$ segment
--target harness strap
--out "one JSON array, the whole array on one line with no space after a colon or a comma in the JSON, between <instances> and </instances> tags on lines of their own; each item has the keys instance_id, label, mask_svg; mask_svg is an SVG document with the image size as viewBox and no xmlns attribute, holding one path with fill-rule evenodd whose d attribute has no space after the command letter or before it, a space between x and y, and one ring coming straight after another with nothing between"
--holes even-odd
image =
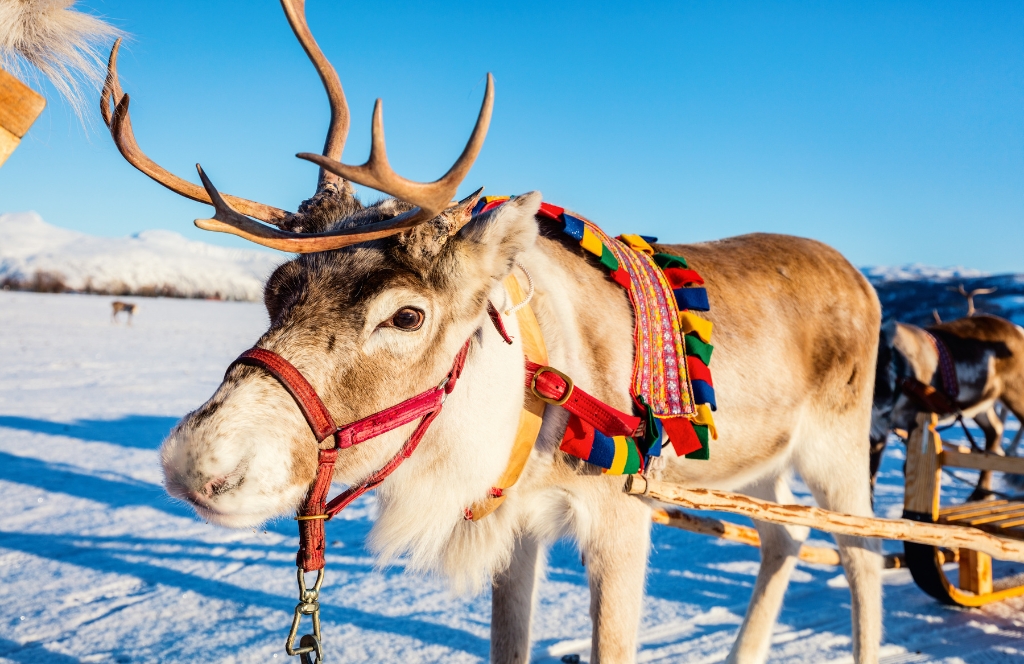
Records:
<instances>
[{"instance_id":1,"label":"harness strap","mask_svg":"<svg viewBox=\"0 0 1024 664\"><path fill-rule=\"evenodd\" d=\"M960 411L956 403L959 392L959 386L955 363L947 346L942 340L927 330L923 330L927 338L936 352L938 373L942 389L940 390L911 376L903 377L899 380L900 387L921 411L932 412L943 415Z\"/></svg>"},{"instance_id":2,"label":"harness strap","mask_svg":"<svg viewBox=\"0 0 1024 664\"><path fill-rule=\"evenodd\" d=\"M955 363L947 346L941 339L927 330L923 330L935 349L938 357L938 366L944 393L952 400L955 401L959 394L959 386Z\"/></svg>"},{"instance_id":3,"label":"harness strap","mask_svg":"<svg viewBox=\"0 0 1024 664\"><path fill-rule=\"evenodd\" d=\"M590 424L607 436L639 437L643 435L642 419L622 412L592 396L574 385L573 381L566 375L549 367L527 360L525 384L537 397L551 404L561 406Z\"/></svg>"},{"instance_id":4,"label":"harness strap","mask_svg":"<svg viewBox=\"0 0 1024 664\"><path fill-rule=\"evenodd\" d=\"M525 390L524 403L508 463L505 470L484 499L477 501L463 511L466 520L478 521L489 515L501 505L506 496L505 492L517 482L523 471L537 440L543 420L546 404L529 390ZM544 364L548 361L545 343L536 317L528 303L527 297L515 276L511 274L502 282L512 301L521 304L515 311L526 359ZM499 313L489 302L489 316L500 334L507 343L512 343Z\"/></svg>"},{"instance_id":5,"label":"harness strap","mask_svg":"<svg viewBox=\"0 0 1024 664\"><path fill-rule=\"evenodd\" d=\"M260 348L252 348L242 353L228 368L228 372L236 363L260 367L272 375L291 395L296 402L319 443L338 430L334 420L314 389L301 373L292 364L276 353Z\"/></svg>"}]
</instances>

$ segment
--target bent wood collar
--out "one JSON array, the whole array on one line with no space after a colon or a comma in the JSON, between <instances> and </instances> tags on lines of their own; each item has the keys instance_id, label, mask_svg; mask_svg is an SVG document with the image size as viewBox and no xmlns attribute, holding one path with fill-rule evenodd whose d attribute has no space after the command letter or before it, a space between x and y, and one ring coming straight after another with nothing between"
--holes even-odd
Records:
<instances>
[{"instance_id":1,"label":"bent wood collar","mask_svg":"<svg viewBox=\"0 0 1024 664\"><path fill-rule=\"evenodd\" d=\"M535 445L542 423L546 404L527 387L524 397L524 403L508 464L496 484L491 488L487 497L474 503L464 511L466 520L479 521L497 509L505 501L505 491L517 482ZM536 317L526 300L526 296L516 277L510 274L502 283L514 303L524 303L515 312L522 340L524 354L528 363L547 365L548 360L545 343ZM509 339L502 328L498 331ZM499 312L496 326L501 321Z\"/></svg>"}]
</instances>

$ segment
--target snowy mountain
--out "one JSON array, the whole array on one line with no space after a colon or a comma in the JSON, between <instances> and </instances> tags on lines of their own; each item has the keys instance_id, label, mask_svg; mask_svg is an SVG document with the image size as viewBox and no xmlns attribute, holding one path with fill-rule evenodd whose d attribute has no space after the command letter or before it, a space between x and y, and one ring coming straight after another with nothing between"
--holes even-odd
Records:
<instances>
[{"instance_id":1,"label":"snowy mountain","mask_svg":"<svg viewBox=\"0 0 1024 664\"><path fill-rule=\"evenodd\" d=\"M967 312L966 299L956 291L961 284L967 292L982 288L996 288L994 293L976 296L975 301L976 311L1003 317L1024 326L1024 274L989 275L981 271L962 267L938 268L920 265L910 265L899 267L864 267L862 271L876 289L883 307L883 318L920 325L930 325L934 323L933 309L944 322L965 316Z\"/></svg>"},{"instance_id":2,"label":"snowy mountain","mask_svg":"<svg viewBox=\"0 0 1024 664\"><path fill-rule=\"evenodd\" d=\"M282 254L225 248L189 240L174 232L159 230L146 231L122 238L97 237L49 225L35 212L0 214L0 283L6 289L25 290L90 292L123 295L159 295L237 300L260 300L264 281L285 258Z\"/></svg>"},{"instance_id":3,"label":"snowy mountain","mask_svg":"<svg viewBox=\"0 0 1024 664\"><path fill-rule=\"evenodd\" d=\"M909 281L969 279L988 276L988 273L975 269L961 266L949 267L936 267L917 263L900 266L875 266L861 269L863 273L874 284L895 281Z\"/></svg>"}]
</instances>

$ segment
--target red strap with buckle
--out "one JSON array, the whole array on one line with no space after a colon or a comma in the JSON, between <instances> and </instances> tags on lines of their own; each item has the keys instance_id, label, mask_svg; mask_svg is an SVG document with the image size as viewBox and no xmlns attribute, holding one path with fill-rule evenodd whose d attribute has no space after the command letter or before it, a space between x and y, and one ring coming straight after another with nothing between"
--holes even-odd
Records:
<instances>
[{"instance_id":1,"label":"red strap with buckle","mask_svg":"<svg viewBox=\"0 0 1024 664\"><path fill-rule=\"evenodd\" d=\"M583 419L608 436L625 436L634 437L642 435L642 419L622 412L601 401L579 388L564 374L553 369L527 360L525 384L539 398L551 404L560 406Z\"/></svg>"}]
</instances>

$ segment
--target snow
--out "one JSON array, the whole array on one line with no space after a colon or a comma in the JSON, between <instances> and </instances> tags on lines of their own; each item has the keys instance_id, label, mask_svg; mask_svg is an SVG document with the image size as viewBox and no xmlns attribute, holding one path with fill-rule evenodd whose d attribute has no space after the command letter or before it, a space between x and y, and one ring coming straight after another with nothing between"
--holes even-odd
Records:
<instances>
[{"instance_id":1,"label":"snow","mask_svg":"<svg viewBox=\"0 0 1024 664\"><path fill-rule=\"evenodd\" d=\"M284 519L259 532L226 530L202 523L163 492L156 448L177 419L211 395L229 362L256 339L268 323L262 307L254 303L147 299L130 326L109 323L110 296L0 292L0 569L0 662L117 662L150 661L285 662L283 644L296 602L294 521ZM452 597L438 580L406 574L400 565L379 571L362 545L376 509L371 495L328 524L328 570L323 595L324 642L331 661L480 662L487 659L490 597ZM758 552L754 549L656 525L641 637L641 662L723 662L739 626L757 571ZM941 606L916 588L905 569L884 574L886 611L883 662L1018 662L1024 655L1024 598L969 611ZM799 564L774 636L771 662L850 662L849 592L840 568ZM550 550L547 578L539 593L532 660L551 663L570 653L589 661L589 591L577 551L561 542ZM899 516L902 499L902 447L893 444L882 469L876 509L881 516ZM948 494L962 499L967 490L950 484ZM808 492L794 479L794 491L806 502Z\"/></svg>"},{"instance_id":2,"label":"snow","mask_svg":"<svg viewBox=\"0 0 1024 664\"><path fill-rule=\"evenodd\" d=\"M261 297L263 283L276 266L283 262L283 255L267 252L224 248L189 240L176 233L163 230L149 230L123 238L97 237L49 225L35 212L0 214L0 280L30 281L38 274L58 275L70 290L120 293L173 292L186 297L218 297L223 299L258 301Z\"/></svg>"}]
</instances>

